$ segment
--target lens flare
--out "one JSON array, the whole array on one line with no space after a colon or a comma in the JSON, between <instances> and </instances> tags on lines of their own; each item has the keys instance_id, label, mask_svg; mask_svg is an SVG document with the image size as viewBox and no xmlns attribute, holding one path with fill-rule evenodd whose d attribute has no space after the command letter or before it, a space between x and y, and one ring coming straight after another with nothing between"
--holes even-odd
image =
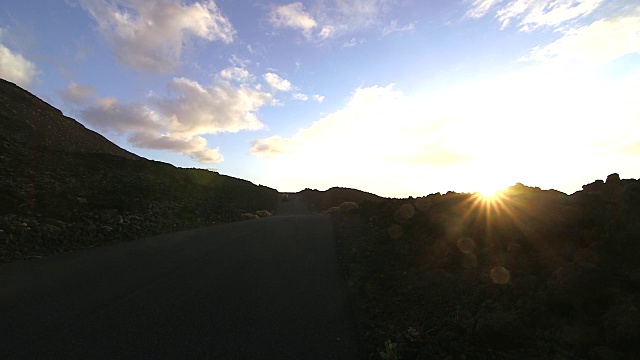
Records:
<instances>
[{"instance_id":1,"label":"lens flare","mask_svg":"<svg viewBox=\"0 0 640 360\"><path fill-rule=\"evenodd\" d=\"M393 224L387 229L389 236L393 239L398 239L402 237L404 232L402 226L401 226L397 224Z\"/></svg>"},{"instance_id":2,"label":"lens flare","mask_svg":"<svg viewBox=\"0 0 640 360\"><path fill-rule=\"evenodd\" d=\"M415 215L415 211L414 207L410 204L404 204L400 206L400 208L395 212L394 217L395 217L397 221L409 220L411 218Z\"/></svg>"},{"instance_id":3,"label":"lens flare","mask_svg":"<svg viewBox=\"0 0 640 360\"><path fill-rule=\"evenodd\" d=\"M460 251L465 254L469 254L475 251L476 247L476 245L473 239L466 237L464 237L457 241L457 246Z\"/></svg>"},{"instance_id":4,"label":"lens flare","mask_svg":"<svg viewBox=\"0 0 640 360\"><path fill-rule=\"evenodd\" d=\"M502 267L495 267L490 271L490 276L493 282L497 284L503 285L508 283L510 279L510 273L506 268Z\"/></svg>"}]
</instances>

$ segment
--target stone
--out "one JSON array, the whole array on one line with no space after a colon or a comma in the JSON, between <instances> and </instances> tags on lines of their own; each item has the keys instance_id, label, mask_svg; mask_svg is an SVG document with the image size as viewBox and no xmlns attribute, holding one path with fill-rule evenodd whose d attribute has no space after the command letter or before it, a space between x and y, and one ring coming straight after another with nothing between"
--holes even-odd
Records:
<instances>
[{"instance_id":1,"label":"stone","mask_svg":"<svg viewBox=\"0 0 640 360\"><path fill-rule=\"evenodd\" d=\"M613 173L609 175L608 175L605 182L607 185L615 183L619 183L621 181L620 177L618 173Z\"/></svg>"},{"instance_id":2,"label":"stone","mask_svg":"<svg viewBox=\"0 0 640 360\"><path fill-rule=\"evenodd\" d=\"M515 312L506 311L504 312L499 312L485 313L481 314L477 321L475 333L482 346L498 349L511 349L519 347L526 342L529 337L528 332L522 322L519 315Z\"/></svg>"}]
</instances>

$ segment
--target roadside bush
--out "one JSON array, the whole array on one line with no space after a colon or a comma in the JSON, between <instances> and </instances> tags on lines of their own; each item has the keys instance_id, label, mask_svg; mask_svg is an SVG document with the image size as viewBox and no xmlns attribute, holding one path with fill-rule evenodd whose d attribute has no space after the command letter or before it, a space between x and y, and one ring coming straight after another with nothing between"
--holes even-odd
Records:
<instances>
[{"instance_id":1,"label":"roadside bush","mask_svg":"<svg viewBox=\"0 0 640 360\"><path fill-rule=\"evenodd\" d=\"M259 210L254 213L260 218L273 216L272 213L267 210Z\"/></svg>"}]
</instances>

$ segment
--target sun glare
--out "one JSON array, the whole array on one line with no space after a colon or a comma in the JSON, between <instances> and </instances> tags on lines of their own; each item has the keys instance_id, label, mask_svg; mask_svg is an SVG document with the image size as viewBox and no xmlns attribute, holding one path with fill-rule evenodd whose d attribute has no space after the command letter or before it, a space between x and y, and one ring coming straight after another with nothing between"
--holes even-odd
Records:
<instances>
[{"instance_id":1,"label":"sun glare","mask_svg":"<svg viewBox=\"0 0 640 360\"><path fill-rule=\"evenodd\" d=\"M489 200L493 198L497 195L498 191L499 190L482 190L477 193L481 196L481 197L487 200Z\"/></svg>"},{"instance_id":2,"label":"sun glare","mask_svg":"<svg viewBox=\"0 0 640 360\"><path fill-rule=\"evenodd\" d=\"M483 200L490 201L494 200L499 197L499 196L502 191L500 188L487 186L482 189L481 189L476 192Z\"/></svg>"}]
</instances>

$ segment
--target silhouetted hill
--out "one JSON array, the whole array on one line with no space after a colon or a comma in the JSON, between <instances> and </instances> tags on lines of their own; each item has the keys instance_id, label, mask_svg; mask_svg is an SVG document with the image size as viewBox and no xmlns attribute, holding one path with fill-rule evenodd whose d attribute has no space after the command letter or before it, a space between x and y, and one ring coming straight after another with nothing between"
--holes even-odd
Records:
<instances>
[{"instance_id":1,"label":"silhouetted hill","mask_svg":"<svg viewBox=\"0 0 640 360\"><path fill-rule=\"evenodd\" d=\"M37 151L58 151L109 154L131 159L139 159L140 157L125 150L112 143L98 133L87 129L81 124L71 118L64 116L61 111L46 103L25 90L5 80L0 79L0 133L5 137L10 138L19 143Z\"/></svg>"},{"instance_id":2,"label":"silhouetted hill","mask_svg":"<svg viewBox=\"0 0 640 360\"><path fill-rule=\"evenodd\" d=\"M277 190L255 185L247 181L200 169L181 169L165 163L147 160L120 148L34 96L13 84L2 80L0 88L0 262L94 246L118 240L127 240L154 234L222 222L234 221L266 214L274 209L278 199Z\"/></svg>"},{"instance_id":3,"label":"silhouetted hill","mask_svg":"<svg viewBox=\"0 0 640 360\"><path fill-rule=\"evenodd\" d=\"M380 202L385 198L370 193L359 190L347 188L334 187L325 191L321 191L309 189L302 190L299 193L303 200L312 210L320 212L328 210L332 207L336 207L345 202L353 202L359 204L365 202Z\"/></svg>"},{"instance_id":4,"label":"silhouetted hill","mask_svg":"<svg viewBox=\"0 0 640 360\"><path fill-rule=\"evenodd\" d=\"M606 181L597 180L572 195L518 184L502 192L498 198L487 200L477 194L435 194L415 199L387 199L377 203L365 202L356 207L340 207L332 215L336 231L337 247L345 278L354 295L354 305L372 358L397 359L638 359L640 353L640 181L611 174Z\"/></svg>"}]
</instances>

